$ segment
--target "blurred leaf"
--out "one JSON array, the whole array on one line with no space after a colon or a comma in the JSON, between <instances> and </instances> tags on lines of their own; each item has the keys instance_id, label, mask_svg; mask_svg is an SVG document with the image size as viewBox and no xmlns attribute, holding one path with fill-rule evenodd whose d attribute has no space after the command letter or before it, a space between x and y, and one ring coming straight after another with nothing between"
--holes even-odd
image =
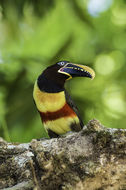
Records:
<instances>
[{"instance_id":1,"label":"blurred leaf","mask_svg":"<svg viewBox=\"0 0 126 190\"><path fill-rule=\"evenodd\" d=\"M44 129L33 101L32 95L34 83L40 73L49 65L61 60L68 60L72 62L84 64L94 68L96 75L95 79L92 81L87 78L75 78L67 82L66 87L79 108L85 124L92 118L97 118L105 125L109 127L125 128L126 118L125 114L126 100L126 66L125 62L126 58L126 36L125 32L126 20L126 7L124 1L113 1L113 5L106 11L100 11L99 16L95 17L90 16L87 8L89 1L77 0L72 1L62 0L55 0L51 1L47 0L30 0L21 0L23 1L14 0L10 1L0 0L0 136L3 136L6 140L10 141L10 136L12 141L26 142L34 138L40 138L47 135Z\"/></svg>"}]
</instances>

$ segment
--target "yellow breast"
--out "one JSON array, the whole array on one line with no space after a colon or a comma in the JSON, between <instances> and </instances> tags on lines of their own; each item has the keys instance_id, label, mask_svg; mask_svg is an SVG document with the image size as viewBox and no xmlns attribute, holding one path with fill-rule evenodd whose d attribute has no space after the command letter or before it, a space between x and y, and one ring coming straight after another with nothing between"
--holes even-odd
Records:
<instances>
[{"instance_id":1,"label":"yellow breast","mask_svg":"<svg viewBox=\"0 0 126 190\"><path fill-rule=\"evenodd\" d=\"M70 127L71 125L71 123L75 123L78 124L79 122L79 120L77 116L73 117L63 117L55 120L49 121L45 123L44 124L45 129L48 131L48 129L49 129L57 134L62 135L60 134L64 134L72 130Z\"/></svg>"},{"instance_id":2,"label":"yellow breast","mask_svg":"<svg viewBox=\"0 0 126 190\"><path fill-rule=\"evenodd\" d=\"M52 112L56 111L62 108L66 102L65 97L64 91L57 93L50 93L42 92L38 87L37 82L35 82L33 93L33 97L35 101L37 108L40 112L48 112L46 111Z\"/></svg>"}]
</instances>

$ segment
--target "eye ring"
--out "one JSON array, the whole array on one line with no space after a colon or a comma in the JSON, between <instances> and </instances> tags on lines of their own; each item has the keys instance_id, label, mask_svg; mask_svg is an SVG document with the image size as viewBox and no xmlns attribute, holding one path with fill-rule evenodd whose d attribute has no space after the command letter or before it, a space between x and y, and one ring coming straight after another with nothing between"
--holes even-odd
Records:
<instances>
[{"instance_id":1,"label":"eye ring","mask_svg":"<svg viewBox=\"0 0 126 190\"><path fill-rule=\"evenodd\" d=\"M65 63L63 62L59 62L61 63L59 64L63 66Z\"/></svg>"},{"instance_id":2,"label":"eye ring","mask_svg":"<svg viewBox=\"0 0 126 190\"><path fill-rule=\"evenodd\" d=\"M67 63L69 62L67 61L63 61L56 63L61 66L63 66Z\"/></svg>"}]
</instances>

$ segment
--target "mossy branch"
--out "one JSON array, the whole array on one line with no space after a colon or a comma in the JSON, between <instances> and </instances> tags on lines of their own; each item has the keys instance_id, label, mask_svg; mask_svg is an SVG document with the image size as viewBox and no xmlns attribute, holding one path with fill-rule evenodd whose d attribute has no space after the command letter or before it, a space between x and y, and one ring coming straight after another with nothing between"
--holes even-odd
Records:
<instances>
[{"instance_id":1,"label":"mossy branch","mask_svg":"<svg viewBox=\"0 0 126 190\"><path fill-rule=\"evenodd\" d=\"M65 137L58 138L54 139L49 139L38 141L34 139L29 143L22 144L18 144L8 143L1 138L0 141L0 189L10 190L27 189L38 189L51 190L56 189L63 190L61 189L70 190L82 190L86 189L90 190L101 189L112 189L116 190L121 189L126 189L126 129L108 129L103 126L96 120L92 120L88 124L82 131L78 133L74 133L70 134Z\"/></svg>"}]
</instances>

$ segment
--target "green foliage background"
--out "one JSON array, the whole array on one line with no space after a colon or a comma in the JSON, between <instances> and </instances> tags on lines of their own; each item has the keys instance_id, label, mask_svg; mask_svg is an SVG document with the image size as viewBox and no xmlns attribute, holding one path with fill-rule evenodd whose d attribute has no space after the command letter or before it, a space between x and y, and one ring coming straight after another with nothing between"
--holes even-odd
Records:
<instances>
[{"instance_id":1,"label":"green foliage background","mask_svg":"<svg viewBox=\"0 0 126 190\"><path fill-rule=\"evenodd\" d=\"M126 6L123 0L113 2L109 9L101 13L96 17L90 16L87 10L88 1L78 0L35 0L16 0L10 1L0 0L0 135L9 141L27 142L33 138L39 138L46 135L35 107L32 97L33 86L36 79L43 69L59 60L68 60L75 63L85 64L94 68L97 77L92 81L86 78L77 78L72 80L67 83L67 87L79 108L85 124L91 119L96 118L101 121L104 125L108 127L125 128L126 118L126 32Z\"/></svg>"}]
</instances>

